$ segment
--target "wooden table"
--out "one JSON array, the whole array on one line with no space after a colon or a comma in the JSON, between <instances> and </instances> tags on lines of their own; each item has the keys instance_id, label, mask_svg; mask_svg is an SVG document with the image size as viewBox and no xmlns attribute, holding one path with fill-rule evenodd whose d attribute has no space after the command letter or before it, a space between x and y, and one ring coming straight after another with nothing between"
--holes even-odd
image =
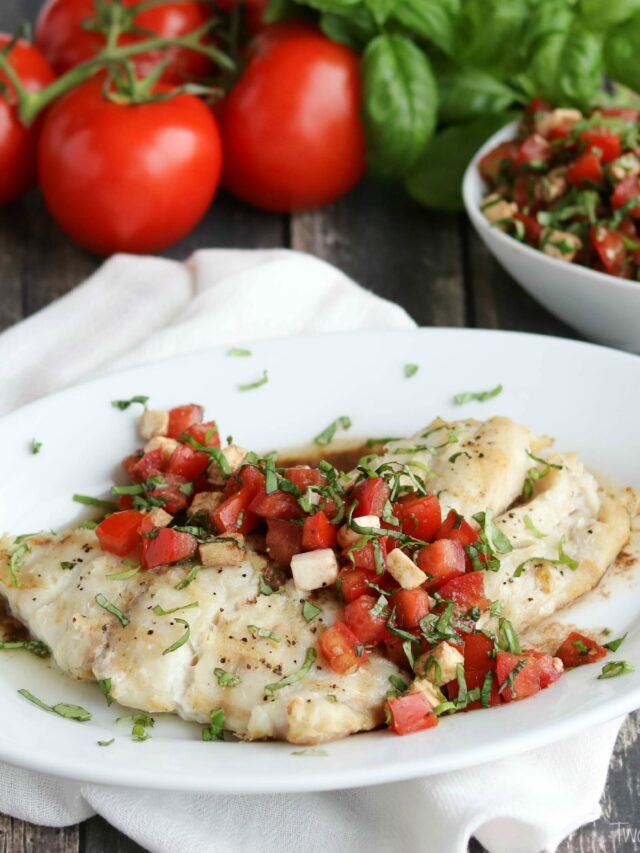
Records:
<instances>
[{"instance_id":1,"label":"wooden table","mask_svg":"<svg viewBox=\"0 0 640 853\"><path fill-rule=\"evenodd\" d=\"M533 302L495 263L477 239L465 218L432 213L418 207L398 188L365 182L346 198L321 211L290 217L260 213L221 195L205 219L187 239L167 252L167 256L183 260L200 247L270 248L287 247L311 253L335 264L372 291L402 304L420 325L459 326L514 329L572 337L577 335ZM0 212L0 329L8 327L67 292L97 268L101 260L75 247L51 221L36 190ZM573 834L560 848L565 853L617 853L634 847L619 830L618 823L640 829L638 798L640 794L640 712L625 721L611 764L609 778L602 802L605 817ZM43 828L0 815L0 853L132 853L141 849L98 817L81 825L62 829ZM23 17L34 18L42 0L1 0L0 29L11 31Z\"/></svg>"}]
</instances>

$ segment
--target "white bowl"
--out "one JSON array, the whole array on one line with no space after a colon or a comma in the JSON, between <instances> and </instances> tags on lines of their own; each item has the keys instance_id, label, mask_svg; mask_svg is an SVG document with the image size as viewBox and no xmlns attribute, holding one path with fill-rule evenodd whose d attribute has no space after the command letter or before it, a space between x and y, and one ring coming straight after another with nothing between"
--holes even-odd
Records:
<instances>
[{"instance_id":1,"label":"white bowl","mask_svg":"<svg viewBox=\"0 0 640 853\"><path fill-rule=\"evenodd\" d=\"M629 281L595 271L583 266L554 259L491 226L480 210L480 203L487 189L477 170L477 164L481 157L500 143L516 137L517 124L511 123L493 135L476 154L466 170L463 181L463 196L466 210L478 234L490 251L515 280L533 297L554 314L589 338L601 343L640 353L640 282Z\"/></svg>"}]
</instances>

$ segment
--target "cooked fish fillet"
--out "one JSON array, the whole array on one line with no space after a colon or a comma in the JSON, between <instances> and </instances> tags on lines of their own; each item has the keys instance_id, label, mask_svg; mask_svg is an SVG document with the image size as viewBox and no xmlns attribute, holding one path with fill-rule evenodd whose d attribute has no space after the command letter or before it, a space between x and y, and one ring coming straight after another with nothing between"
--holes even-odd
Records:
<instances>
[{"instance_id":1,"label":"cooked fish fillet","mask_svg":"<svg viewBox=\"0 0 640 853\"><path fill-rule=\"evenodd\" d=\"M260 556L252 554L240 568L204 568L183 591L174 588L188 574L186 566L143 572L119 581L107 577L127 569L118 558L101 552L93 531L75 530L55 535L39 535L28 539L29 549L17 568L19 586L13 587L8 563L13 547L8 541L0 549L0 589L17 618L50 647L56 662L63 671L80 680L111 679L111 696L123 705L152 713L173 712L185 719L208 724L211 710L223 708L226 727L245 738L276 738L298 743L315 743L374 728L382 722L389 676L400 673L393 663L373 653L369 664L351 675L337 676L319 657L305 677L270 694L264 688L301 670L308 649L315 648L317 632L337 619L340 606L333 591L323 591L312 598L322 612L307 624L302 615L302 595L289 581L278 594L259 595L259 575L265 564ZM100 593L130 620L127 626L95 601ZM241 681L233 687L220 685L215 669L238 677ZM180 618L189 624L189 639L173 651L165 653L187 630ZM155 615L154 606L166 611L184 607L171 615ZM256 629L273 632L280 640L256 635Z\"/></svg>"},{"instance_id":2,"label":"cooked fish fillet","mask_svg":"<svg viewBox=\"0 0 640 853\"><path fill-rule=\"evenodd\" d=\"M429 490L439 495L443 509L451 508L468 517L489 507L498 515L515 501L521 491L526 471L533 464L526 451L536 454L550 441L535 436L526 428L504 417L495 417L486 421L464 420L449 422L438 419L410 438L389 442L384 455L375 461L374 465L390 462L409 464L416 475L424 477ZM430 473L425 472L425 465Z\"/></svg>"}]
</instances>

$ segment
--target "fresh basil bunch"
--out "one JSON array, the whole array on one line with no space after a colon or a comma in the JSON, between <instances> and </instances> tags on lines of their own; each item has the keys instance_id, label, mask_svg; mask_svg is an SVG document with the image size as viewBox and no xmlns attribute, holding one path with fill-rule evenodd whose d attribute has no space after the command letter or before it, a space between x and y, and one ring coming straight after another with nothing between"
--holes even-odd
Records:
<instances>
[{"instance_id":1,"label":"fresh basil bunch","mask_svg":"<svg viewBox=\"0 0 640 853\"><path fill-rule=\"evenodd\" d=\"M362 53L363 107L371 171L381 176L403 180L409 192L423 204L446 211L461 208L460 180L467 162L485 138L514 116L532 97L541 97L557 105L584 108L613 96L603 93L605 75L625 87L640 91L640 0L273 0L267 14L271 21L298 14L303 6L312 11L327 36ZM633 96L618 85L616 98L628 101Z\"/></svg>"}]
</instances>

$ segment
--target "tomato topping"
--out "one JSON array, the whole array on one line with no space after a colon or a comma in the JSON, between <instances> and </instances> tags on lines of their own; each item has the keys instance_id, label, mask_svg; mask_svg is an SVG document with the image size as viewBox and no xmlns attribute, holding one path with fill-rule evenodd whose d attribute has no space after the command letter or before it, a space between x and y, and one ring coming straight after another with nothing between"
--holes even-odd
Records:
<instances>
[{"instance_id":1,"label":"tomato topping","mask_svg":"<svg viewBox=\"0 0 640 853\"><path fill-rule=\"evenodd\" d=\"M513 217L524 225L525 235L528 242L536 246L539 244L542 233L542 227L538 222L536 218L532 216L518 212L516 212Z\"/></svg>"},{"instance_id":2,"label":"tomato topping","mask_svg":"<svg viewBox=\"0 0 640 853\"><path fill-rule=\"evenodd\" d=\"M505 178L512 173L515 160L517 156L519 147L517 142L505 142L500 144L481 158L478 164L478 168L481 176L486 182L493 186L500 184Z\"/></svg>"},{"instance_id":3,"label":"tomato topping","mask_svg":"<svg viewBox=\"0 0 640 853\"><path fill-rule=\"evenodd\" d=\"M144 514L133 510L127 510L114 513L102 521L96 528L96 532L101 548L105 551L123 557L130 553L140 541L140 527Z\"/></svg>"},{"instance_id":4,"label":"tomato topping","mask_svg":"<svg viewBox=\"0 0 640 853\"><path fill-rule=\"evenodd\" d=\"M533 98L526 107L525 112L527 115L531 116L541 112L550 112L553 108L551 104L540 98Z\"/></svg>"},{"instance_id":5,"label":"tomato topping","mask_svg":"<svg viewBox=\"0 0 640 853\"><path fill-rule=\"evenodd\" d=\"M430 591L435 590L443 584L457 576L464 574L466 570L466 557L463 546L457 541L449 539L440 539L418 551L416 561L419 568L430 576L430 580L425 584L425 588Z\"/></svg>"},{"instance_id":6,"label":"tomato topping","mask_svg":"<svg viewBox=\"0 0 640 853\"><path fill-rule=\"evenodd\" d=\"M634 123L638 121L640 113L637 109L624 107L610 107L604 108L598 107L597 112L601 115L607 117L615 117L620 118L627 122Z\"/></svg>"},{"instance_id":7,"label":"tomato topping","mask_svg":"<svg viewBox=\"0 0 640 853\"><path fill-rule=\"evenodd\" d=\"M219 532L247 533L254 529L262 523L262 519L254 514L249 508L254 496L253 486L244 486L227 498L212 515L212 520Z\"/></svg>"},{"instance_id":8,"label":"tomato topping","mask_svg":"<svg viewBox=\"0 0 640 853\"><path fill-rule=\"evenodd\" d=\"M203 417L203 408L195 404L190 404L174 408L169 411L169 421L167 433L168 437L177 439L192 426L201 422Z\"/></svg>"},{"instance_id":9,"label":"tomato topping","mask_svg":"<svg viewBox=\"0 0 640 853\"><path fill-rule=\"evenodd\" d=\"M611 197L611 205L614 210L624 207L637 197L640 197L640 182L637 175L631 175L619 183L614 190ZM639 204L626 211L628 216L636 218L640 218L640 198L638 198Z\"/></svg>"},{"instance_id":10,"label":"tomato topping","mask_svg":"<svg viewBox=\"0 0 640 853\"><path fill-rule=\"evenodd\" d=\"M467 669L465 665L465 681L468 692L477 688L482 690L488 670L479 670ZM495 706L501 704L501 700L499 692L499 685L494 672L488 700L488 706ZM459 686L457 678L446 685L447 690L447 694L450 700L454 700L458 698L459 692ZM470 710L479 709L485 707L482 703L481 699L469 703L464 710Z\"/></svg>"},{"instance_id":11,"label":"tomato topping","mask_svg":"<svg viewBox=\"0 0 640 853\"><path fill-rule=\"evenodd\" d=\"M618 276L622 275L625 270L625 264L627 257L627 253L622 236L619 232L611 230L602 225L595 225L590 230L590 237L591 243L606 270L609 274Z\"/></svg>"},{"instance_id":12,"label":"tomato topping","mask_svg":"<svg viewBox=\"0 0 640 853\"><path fill-rule=\"evenodd\" d=\"M185 508L189 504L190 494L189 490L185 491L186 478L176 474L166 473L161 474L162 483L148 492L148 496L154 498L159 498L162 502L162 508L169 513L174 514Z\"/></svg>"},{"instance_id":13,"label":"tomato topping","mask_svg":"<svg viewBox=\"0 0 640 853\"><path fill-rule=\"evenodd\" d=\"M190 534L170 528L156 528L157 533L150 538L146 536L142 536L142 566L147 569L151 569L161 565L168 564L189 558L195 554L198 546L196 538ZM154 533L153 528L150 533Z\"/></svg>"},{"instance_id":14,"label":"tomato topping","mask_svg":"<svg viewBox=\"0 0 640 853\"><path fill-rule=\"evenodd\" d=\"M250 508L252 512L264 518L273 519L283 519L287 520L292 519L299 518L305 515L304 511L299 504L297 499L293 494L278 490L268 495L263 491L256 494L251 503Z\"/></svg>"},{"instance_id":15,"label":"tomato topping","mask_svg":"<svg viewBox=\"0 0 640 853\"><path fill-rule=\"evenodd\" d=\"M207 453L196 451L188 445L181 445L174 451L167 464L166 469L167 473L172 473L184 478L185 480L190 482L195 480L207 469L209 462L209 456Z\"/></svg>"},{"instance_id":16,"label":"tomato topping","mask_svg":"<svg viewBox=\"0 0 640 853\"><path fill-rule=\"evenodd\" d=\"M388 705L391 718L390 729L398 735L404 735L434 727L438 725L438 718L433 712L432 706L424 695L418 691L388 698Z\"/></svg>"},{"instance_id":17,"label":"tomato topping","mask_svg":"<svg viewBox=\"0 0 640 853\"><path fill-rule=\"evenodd\" d=\"M401 589L393 593L390 600L391 606L395 608L397 621L400 627L405 628L414 628L418 627L420 621L429 611L429 597L427 592L421 588L411 590Z\"/></svg>"},{"instance_id":18,"label":"tomato topping","mask_svg":"<svg viewBox=\"0 0 640 853\"><path fill-rule=\"evenodd\" d=\"M471 572L450 580L439 588L438 592L443 598L452 599L461 611L466 612L474 607L478 607L482 610L486 609L491 603L484 593L484 578L482 572Z\"/></svg>"},{"instance_id":19,"label":"tomato topping","mask_svg":"<svg viewBox=\"0 0 640 853\"><path fill-rule=\"evenodd\" d=\"M537 167L548 162L551 158L551 146L548 140L539 134L534 133L524 139L519 148L516 158L516 165L523 166Z\"/></svg>"},{"instance_id":20,"label":"tomato topping","mask_svg":"<svg viewBox=\"0 0 640 853\"><path fill-rule=\"evenodd\" d=\"M403 532L417 539L431 541L440 527L442 522L439 501L435 495L430 496L422 497L410 496L402 499L394 505L394 513L401 522Z\"/></svg>"},{"instance_id":21,"label":"tomato topping","mask_svg":"<svg viewBox=\"0 0 640 853\"><path fill-rule=\"evenodd\" d=\"M555 654L556 657L560 658L566 668L574 667L595 662L606 656L607 650L602 646L590 638L576 631L570 633L560 646Z\"/></svg>"},{"instance_id":22,"label":"tomato topping","mask_svg":"<svg viewBox=\"0 0 640 853\"><path fill-rule=\"evenodd\" d=\"M371 541L368 541L364 546L357 548L347 548L342 551L342 556L351 560L355 568L362 569L377 574L376 557L376 551ZM377 548L382 566L386 565L387 549L387 537L381 536L376 540L379 544L379 548Z\"/></svg>"},{"instance_id":23,"label":"tomato topping","mask_svg":"<svg viewBox=\"0 0 640 853\"><path fill-rule=\"evenodd\" d=\"M383 641L387 635L386 621L388 615L384 607L382 613L372 614L372 610L376 607L378 599L371 594L364 594L345 606L343 618L345 623L353 632L361 643L368 645L374 645Z\"/></svg>"},{"instance_id":24,"label":"tomato topping","mask_svg":"<svg viewBox=\"0 0 640 853\"><path fill-rule=\"evenodd\" d=\"M341 570L338 575L337 586L345 602L350 602L364 594L370 592L370 587L367 586L367 582L372 583L379 584L380 578L375 571L369 571L349 567Z\"/></svg>"},{"instance_id":25,"label":"tomato topping","mask_svg":"<svg viewBox=\"0 0 640 853\"><path fill-rule=\"evenodd\" d=\"M594 129L584 130L580 135L581 142L585 145L585 150L594 154L599 159L601 163L605 164L615 159L620 156L622 149L620 140L618 136L610 130L606 128L592 128Z\"/></svg>"},{"instance_id":26,"label":"tomato topping","mask_svg":"<svg viewBox=\"0 0 640 853\"><path fill-rule=\"evenodd\" d=\"M195 423L183 431L200 444L209 447L220 447L221 445L219 432L216 421L207 421L209 422Z\"/></svg>"},{"instance_id":27,"label":"tomato topping","mask_svg":"<svg viewBox=\"0 0 640 853\"><path fill-rule=\"evenodd\" d=\"M353 504L357 502L357 506L354 512L354 517L366 516L370 515L381 517L384 509L385 504L389 497L390 493L390 489L381 477L374 477L358 482L354 488L351 495Z\"/></svg>"},{"instance_id":28,"label":"tomato topping","mask_svg":"<svg viewBox=\"0 0 640 853\"><path fill-rule=\"evenodd\" d=\"M569 165L566 175L569 183L573 186L577 187L592 184L601 184L603 181L603 173L600 159L594 153L587 151L576 158L574 162Z\"/></svg>"},{"instance_id":29,"label":"tomato topping","mask_svg":"<svg viewBox=\"0 0 640 853\"><path fill-rule=\"evenodd\" d=\"M286 566L290 564L292 557L302 551L303 529L301 525L293 524L289 521L276 519L268 519L267 526L266 544L269 555L273 560L281 565Z\"/></svg>"},{"instance_id":30,"label":"tomato topping","mask_svg":"<svg viewBox=\"0 0 640 853\"><path fill-rule=\"evenodd\" d=\"M464 652L464 666L465 670L472 670L485 671L489 669L494 671L496 664L494 642L487 636L481 632L476 632L471 634L465 635Z\"/></svg>"},{"instance_id":31,"label":"tomato topping","mask_svg":"<svg viewBox=\"0 0 640 853\"><path fill-rule=\"evenodd\" d=\"M324 478L321 472L316 468L311 468L304 466L295 466L297 467L285 468L283 476L292 482L304 493L309 486L321 486L324 482Z\"/></svg>"},{"instance_id":32,"label":"tomato topping","mask_svg":"<svg viewBox=\"0 0 640 853\"><path fill-rule=\"evenodd\" d=\"M159 474L164 468L165 464L163 452L158 448L142 455L134 464L130 464L131 456L124 460L123 465L128 472L132 480L136 482L145 482L152 476Z\"/></svg>"},{"instance_id":33,"label":"tomato topping","mask_svg":"<svg viewBox=\"0 0 640 853\"><path fill-rule=\"evenodd\" d=\"M446 539L455 541L464 546L473 544L478 539L477 535L471 526L454 510L450 510L446 518L436 533L435 540Z\"/></svg>"},{"instance_id":34,"label":"tomato topping","mask_svg":"<svg viewBox=\"0 0 640 853\"><path fill-rule=\"evenodd\" d=\"M319 635L318 646L321 653L333 670L340 674L346 674L354 671L368 660L368 652L361 645L357 637L349 627L343 621L336 621L332 626L326 629Z\"/></svg>"},{"instance_id":35,"label":"tomato topping","mask_svg":"<svg viewBox=\"0 0 640 853\"><path fill-rule=\"evenodd\" d=\"M520 655L508 652L501 651L497 653L496 666L496 676L503 701L519 700L535 694L555 681L561 676L562 672L555 669L551 655L540 652L526 652ZM510 675L517 667L519 671L507 682Z\"/></svg>"},{"instance_id":36,"label":"tomato topping","mask_svg":"<svg viewBox=\"0 0 640 853\"><path fill-rule=\"evenodd\" d=\"M324 512L320 511L311 516L307 517L304 522L302 536L302 546L304 550L312 550L330 548L335 547L337 532L336 527L329 520Z\"/></svg>"},{"instance_id":37,"label":"tomato topping","mask_svg":"<svg viewBox=\"0 0 640 853\"><path fill-rule=\"evenodd\" d=\"M517 175L513 187L513 199L520 209L526 208L531 206L532 198L532 186L531 177L528 173Z\"/></svg>"}]
</instances>

